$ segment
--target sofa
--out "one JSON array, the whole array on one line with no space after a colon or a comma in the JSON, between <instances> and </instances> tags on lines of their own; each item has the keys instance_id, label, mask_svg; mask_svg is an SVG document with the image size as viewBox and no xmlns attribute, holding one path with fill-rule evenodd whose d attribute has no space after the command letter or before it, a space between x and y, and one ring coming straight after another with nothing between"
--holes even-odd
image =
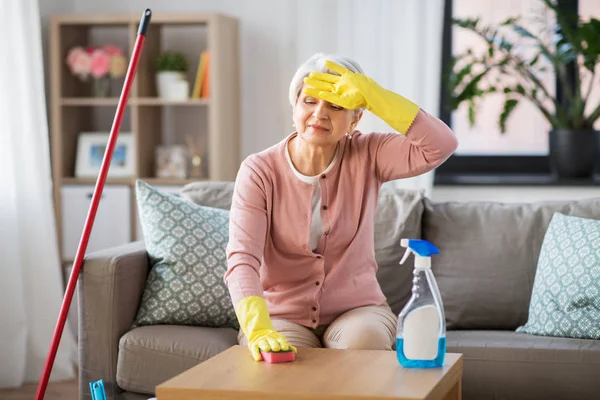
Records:
<instances>
[{"instance_id":1,"label":"sofa","mask_svg":"<svg viewBox=\"0 0 600 400\"><path fill-rule=\"evenodd\" d=\"M462 353L464 358L463 399L600 399L600 340L533 335L515 332L527 321L538 258L546 229L555 212L600 220L600 197L583 200L512 204L485 202L434 202L419 191L400 189L389 183L381 188L375 225L375 256L379 267L378 278L393 310L398 313L411 294L412 263L398 265L404 251L399 245L402 237L427 239L441 250L432 259L432 266L443 299L447 329L447 351ZM78 280L79 379L81 399L90 399L89 382L103 379L108 399L149 399L157 385L237 344L237 330L227 327L157 325L132 328L150 268L150 262L143 240L87 254ZM195 182L184 187L179 195L192 203L224 209L230 208L233 182Z\"/></svg>"}]
</instances>

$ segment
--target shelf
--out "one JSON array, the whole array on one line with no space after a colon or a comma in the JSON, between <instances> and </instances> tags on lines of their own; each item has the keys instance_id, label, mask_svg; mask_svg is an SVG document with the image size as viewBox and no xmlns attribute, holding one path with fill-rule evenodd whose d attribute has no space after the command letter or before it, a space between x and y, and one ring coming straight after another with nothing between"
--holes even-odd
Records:
<instances>
[{"instance_id":1,"label":"shelf","mask_svg":"<svg viewBox=\"0 0 600 400\"><path fill-rule=\"evenodd\" d=\"M132 146L128 149L120 149L120 153L134 158L133 176L115 176L116 170L109 169L103 191L104 205L110 193L123 193L123 197L112 205L111 215L117 208L128 213L128 217L97 219L96 225L104 223L107 228L99 235L104 242L117 236L119 241L137 240L141 235L135 198L135 186L138 179L176 193L185 185L200 181L234 181L242 159L240 153L240 88L239 31L237 18L215 13L158 13L153 13L137 68L121 121L120 133L131 132ZM74 256L64 249L76 246L81 230L82 220L73 223L72 218L77 213L64 202L70 199L66 193L82 193L79 217L88 211L90 199L99 177L76 177L78 157L93 158L97 164L106 147L106 143L81 144L82 133L102 132L109 133L114 125L125 78L111 80L106 97L94 97L93 80L82 81L71 72L65 62L70 50L76 46L86 47L112 44L121 48L129 61L136 43L142 10L132 13L82 15L78 14L52 15L49 19L49 110L54 202L59 243L63 260L71 261ZM210 50L210 69L216 72L209 77L212 98L190 98L191 90L184 100L169 100L158 96L155 59L166 50L181 51L189 61L189 68L185 76L191 89L195 82L200 53ZM202 154L202 176L198 178L157 178L157 165L170 160L166 157L158 158L158 148L170 146L190 147L190 140L196 141L194 151ZM182 165L181 154L170 162Z\"/></svg>"},{"instance_id":2,"label":"shelf","mask_svg":"<svg viewBox=\"0 0 600 400\"><path fill-rule=\"evenodd\" d=\"M209 104L210 100L203 98L191 98L183 100L172 100L155 97L147 97L139 98L129 97L128 101L128 105L153 106L204 106ZM61 105L66 106L118 106L119 97L104 98L83 97L67 97L61 99Z\"/></svg>"},{"instance_id":3,"label":"shelf","mask_svg":"<svg viewBox=\"0 0 600 400\"><path fill-rule=\"evenodd\" d=\"M60 180L62 185L95 185L97 181L97 178L86 178L68 177L64 177ZM112 185L131 184L136 179L134 178L107 177L104 185L114 184Z\"/></svg>"},{"instance_id":4,"label":"shelf","mask_svg":"<svg viewBox=\"0 0 600 400\"><path fill-rule=\"evenodd\" d=\"M207 178L187 178L183 179L177 178L162 178L150 177L128 178L108 177L105 182L105 185L127 185L135 183L136 179L139 179L153 185L183 185L200 181L207 181ZM87 178L65 177L61 179L61 185L95 185L97 181L97 178Z\"/></svg>"},{"instance_id":5,"label":"shelf","mask_svg":"<svg viewBox=\"0 0 600 400\"><path fill-rule=\"evenodd\" d=\"M55 20L62 25L81 25L85 26L90 25L134 25L137 29L142 16L140 11L135 13L130 13L117 15L111 14L90 14L86 15L78 14L68 14L55 17ZM170 25L171 24L187 24L192 25L207 24L220 17L214 14L199 12L182 13L178 12L166 13L153 13L151 20L151 25L162 24Z\"/></svg>"},{"instance_id":6,"label":"shelf","mask_svg":"<svg viewBox=\"0 0 600 400\"><path fill-rule=\"evenodd\" d=\"M66 106L114 106L118 105L119 98L117 97L104 98L86 97L65 97L61 99L61 105Z\"/></svg>"},{"instance_id":7,"label":"shelf","mask_svg":"<svg viewBox=\"0 0 600 400\"><path fill-rule=\"evenodd\" d=\"M132 14L122 14L118 15L110 14L100 14L86 15L70 14L53 16L56 23L63 26L74 25L80 25L86 27L90 25L104 25L108 26L117 25L127 25L131 24L141 21L142 13Z\"/></svg>"},{"instance_id":8,"label":"shelf","mask_svg":"<svg viewBox=\"0 0 600 400\"><path fill-rule=\"evenodd\" d=\"M191 98L183 100L171 100L159 98L147 97L137 98L131 100L133 104L147 106L159 106L180 105L184 106L207 105L209 104L209 99L201 98Z\"/></svg>"}]
</instances>

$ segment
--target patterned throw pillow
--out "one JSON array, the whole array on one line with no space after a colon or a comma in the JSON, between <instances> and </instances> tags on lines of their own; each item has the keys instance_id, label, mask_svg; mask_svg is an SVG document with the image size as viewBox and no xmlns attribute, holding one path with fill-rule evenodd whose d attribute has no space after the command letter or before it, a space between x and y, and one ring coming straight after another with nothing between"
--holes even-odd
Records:
<instances>
[{"instance_id":1,"label":"patterned throw pillow","mask_svg":"<svg viewBox=\"0 0 600 400\"><path fill-rule=\"evenodd\" d=\"M550 222L543 241L538 263L529 310L528 320L525 325L517 328L517 332L539 335L578 338L600 339L600 221L555 213Z\"/></svg>"},{"instance_id":2,"label":"patterned throw pillow","mask_svg":"<svg viewBox=\"0 0 600 400\"><path fill-rule=\"evenodd\" d=\"M162 324L203 326L210 327L223 327L227 326L239 329L238 323L228 290L223 279L227 267L225 250L228 240L229 211L199 205L172 194L161 192L139 179L136 183L136 196L146 247L150 260L151 268L138 312L133 327Z\"/></svg>"}]
</instances>

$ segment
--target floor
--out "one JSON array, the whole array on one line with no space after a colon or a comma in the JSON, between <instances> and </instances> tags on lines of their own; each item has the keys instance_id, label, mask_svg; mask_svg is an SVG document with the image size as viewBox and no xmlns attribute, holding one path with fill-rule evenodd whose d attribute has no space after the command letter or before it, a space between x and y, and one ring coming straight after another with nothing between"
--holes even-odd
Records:
<instances>
[{"instance_id":1,"label":"floor","mask_svg":"<svg viewBox=\"0 0 600 400\"><path fill-rule=\"evenodd\" d=\"M69 381L53 383L49 383L45 393L44 400L56 400L71 399L76 400L78 397L78 387L77 380ZM0 389L0 399L5 400L34 400L37 389L37 384L27 384L20 388L16 389Z\"/></svg>"}]
</instances>

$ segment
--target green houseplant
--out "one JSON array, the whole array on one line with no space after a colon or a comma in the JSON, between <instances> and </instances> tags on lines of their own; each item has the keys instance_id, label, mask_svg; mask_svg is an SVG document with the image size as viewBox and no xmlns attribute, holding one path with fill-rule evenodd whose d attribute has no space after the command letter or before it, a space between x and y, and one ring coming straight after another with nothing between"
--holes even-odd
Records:
<instances>
[{"instance_id":1,"label":"green houseplant","mask_svg":"<svg viewBox=\"0 0 600 400\"><path fill-rule=\"evenodd\" d=\"M183 100L189 97L189 84L186 78L186 74L189 67L188 61L183 53L174 51L165 51L158 56L155 61L156 79L156 84L159 97L174 100Z\"/></svg>"},{"instance_id":2,"label":"green houseplant","mask_svg":"<svg viewBox=\"0 0 600 400\"><path fill-rule=\"evenodd\" d=\"M486 46L486 51L478 55L471 49L453 58L446 76L451 110L455 110L462 104L466 104L471 125L475 123L478 106L482 98L493 93L504 94L504 105L499 114L498 122L501 132L505 132L505 123L520 101L531 101L550 123L549 144L551 170L559 177L588 177L592 175L598 155L600 133L594 130L593 125L600 117L600 102L592 104L590 97L593 87L600 84L596 74L600 56L600 21L593 18L584 23L577 15L558 8L555 0L542 0L545 10L551 14L556 22L549 26L546 21L541 32L533 32L522 25L520 17L508 19L495 26L483 25L479 19L454 19L453 24L476 34ZM547 87L540 78L540 74L550 70L555 74L562 99L557 96L553 87Z\"/></svg>"}]
</instances>

